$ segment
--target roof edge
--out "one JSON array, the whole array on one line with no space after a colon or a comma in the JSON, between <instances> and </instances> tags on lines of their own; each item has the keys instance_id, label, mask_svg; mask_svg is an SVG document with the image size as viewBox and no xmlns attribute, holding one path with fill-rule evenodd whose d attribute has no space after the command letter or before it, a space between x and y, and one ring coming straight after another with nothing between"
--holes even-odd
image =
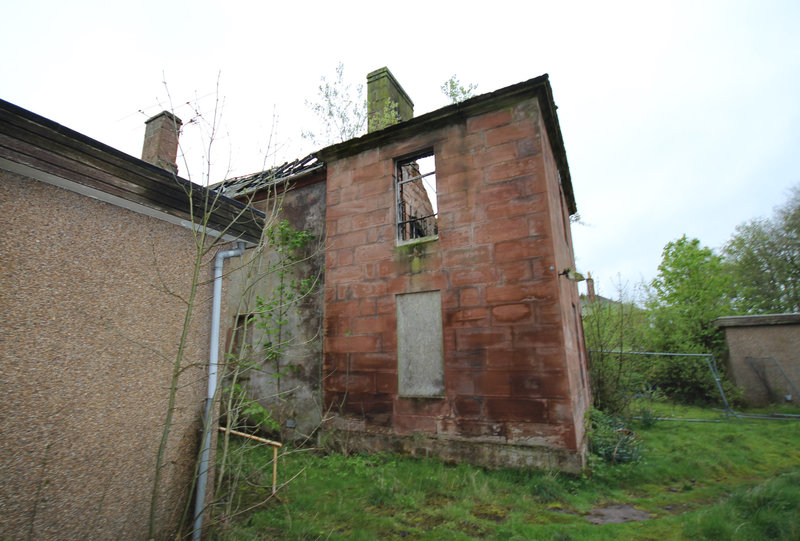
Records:
<instances>
[{"instance_id":1,"label":"roof edge","mask_svg":"<svg viewBox=\"0 0 800 541\"><path fill-rule=\"evenodd\" d=\"M737 327L768 326L777 325L800 324L800 313L785 313L781 314L768 314L735 316L729 316L717 318L713 322L718 328Z\"/></svg>"},{"instance_id":2,"label":"roof edge","mask_svg":"<svg viewBox=\"0 0 800 541\"><path fill-rule=\"evenodd\" d=\"M535 97L539 99L540 109L545 125L568 204L570 215L575 214L577 210L566 153L548 73L489 93L474 97L459 103L449 105L417 117L359 137L323 148L317 152L321 160L327 162L338 159L345 158L369 149L415 135L418 131L432 129L464 120L467 118L492 111L505 104Z\"/></svg>"},{"instance_id":3,"label":"roof edge","mask_svg":"<svg viewBox=\"0 0 800 541\"><path fill-rule=\"evenodd\" d=\"M55 122L4 100L0 99L0 134L25 146L0 147L0 156L23 167L39 170L45 175L62 178L66 182L83 185L88 189L106 193L115 200L124 199L139 207L144 205L184 220L192 214L189 206L209 201L213 203L211 228L217 230L228 229L231 235L257 241L260 237L259 221L263 222L265 214L231 198L217 194L206 188ZM65 159L51 163L40 158L48 154L34 155L33 149ZM96 178L90 178L80 171L89 169L97 172ZM121 182L114 187L102 178L118 178ZM81 164L81 168L66 168L56 163Z\"/></svg>"}]
</instances>

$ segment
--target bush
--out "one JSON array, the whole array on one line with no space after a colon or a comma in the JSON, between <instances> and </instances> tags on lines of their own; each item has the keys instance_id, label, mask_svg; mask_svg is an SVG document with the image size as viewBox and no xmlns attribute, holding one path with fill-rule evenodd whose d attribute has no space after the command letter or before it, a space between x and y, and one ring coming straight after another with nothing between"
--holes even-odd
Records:
<instances>
[{"instance_id":1,"label":"bush","mask_svg":"<svg viewBox=\"0 0 800 541\"><path fill-rule=\"evenodd\" d=\"M704 357L663 356L665 357L654 357L649 383L669 399L682 404L702 406L715 405L722 405L722 399L719 389ZM720 382L728 402L732 404L740 401L741 391L732 384L727 377L725 367L715 363L720 378Z\"/></svg>"},{"instance_id":2,"label":"bush","mask_svg":"<svg viewBox=\"0 0 800 541\"><path fill-rule=\"evenodd\" d=\"M669 356L667 357L655 357L652 370L651 383L659 389L668 397L673 400L687 405L716 404L720 403L720 394L704 357L681 357Z\"/></svg>"},{"instance_id":3,"label":"bush","mask_svg":"<svg viewBox=\"0 0 800 541\"><path fill-rule=\"evenodd\" d=\"M590 427L589 436L589 450L604 461L612 464L633 463L637 462L641 459L643 445L640 437L633 431L627 428L621 418L604 413L599 410L593 409L589 414Z\"/></svg>"}]
</instances>

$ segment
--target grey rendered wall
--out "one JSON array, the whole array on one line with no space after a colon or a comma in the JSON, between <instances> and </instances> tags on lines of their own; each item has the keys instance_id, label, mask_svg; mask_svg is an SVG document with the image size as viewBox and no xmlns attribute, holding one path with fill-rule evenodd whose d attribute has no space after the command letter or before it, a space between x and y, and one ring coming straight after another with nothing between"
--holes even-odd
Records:
<instances>
[{"instance_id":1,"label":"grey rendered wall","mask_svg":"<svg viewBox=\"0 0 800 541\"><path fill-rule=\"evenodd\" d=\"M186 309L180 299L166 291L186 296L192 270L193 248L190 231L55 187L0 170L0 214L4 225L0 243L0 453L0 539L146 539L156 454L166 411L170 377ZM200 289L185 360L196 365L183 374L164 470L158 522L158 539L175 532L189 490L198 443L199 420L205 394L204 365L208 358L209 287ZM203 270L202 279L210 278L210 269Z\"/></svg>"},{"instance_id":2,"label":"grey rendered wall","mask_svg":"<svg viewBox=\"0 0 800 541\"><path fill-rule=\"evenodd\" d=\"M251 357L257 364L257 368L247 373L245 386L249 397L256 400L270 410L281 426L281 438L285 440L302 439L312 434L319 426L322 418L321 389L323 286L324 242L325 184L321 182L288 191L282 200L280 213L275 220L287 219L295 229L313 233L316 240L306 247L302 254L302 260L291 268L286 279L316 278L318 282L314 293L304 298L287 312L287 322L281 331L283 340L287 340L285 353L280 358L280 377L276 376L275 366L263 358L263 352L256 346ZM231 275L226 318L223 324L228 326L228 341L232 340L232 330L237 315L254 312L256 295L268 299L279 283L279 276L268 269L276 262L276 253L266 252L254 261L255 250L250 249L238 262L232 262L232 267L239 267ZM265 338L262 330L251 329L256 343ZM269 214L272 207L263 201L254 205Z\"/></svg>"},{"instance_id":3,"label":"grey rendered wall","mask_svg":"<svg viewBox=\"0 0 800 541\"><path fill-rule=\"evenodd\" d=\"M735 384L744 388L744 398L752 405L761 406L771 403L793 402L800 405L800 396L794 389L800 389L800 315L794 315L796 322L789 324L772 324L745 326L725 326L726 338L729 349L729 364ZM790 315L763 317L767 318L785 318ZM737 318L723 318L717 321L734 320Z\"/></svg>"}]
</instances>

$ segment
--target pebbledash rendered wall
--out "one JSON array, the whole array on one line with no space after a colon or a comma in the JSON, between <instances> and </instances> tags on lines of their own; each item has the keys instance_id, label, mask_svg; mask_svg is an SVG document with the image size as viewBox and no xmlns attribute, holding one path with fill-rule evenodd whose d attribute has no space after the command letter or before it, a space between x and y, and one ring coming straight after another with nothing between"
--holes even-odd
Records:
<instances>
[{"instance_id":1,"label":"pebbledash rendered wall","mask_svg":"<svg viewBox=\"0 0 800 541\"><path fill-rule=\"evenodd\" d=\"M800 354L800 313L745 316L733 316L718 318L714 323L719 327L724 329L729 352L727 363L734 383L744 389L744 398L753 406L764 406L770 403L788 403L800 404Z\"/></svg>"},{"instance_id":2,"label":"pebbledash rendered wall","mask_svg":"<svg viewBox=\"0 0 800 541\"><path fill-rule=\"evenodd\" d=\"M559 273L574 264L568 218L574 202L549 83L545 76L320 151L327 165L326 258L323 381L325 406L332 416L333 435L352 447L375 450L392 449L493 466L531 466L578 471L585 460L583 421L589 402L577 286ZM397 161L430 149L434 151L438 201L438 237L398 244L396 233L394 174ZM415 397L399 388L398 331L398 317L410 304L418 310L436 310L440 298L441 314L419 313L424 321L440 321L443 356L441 391ZM404 302L398 309L398 298L414 293L428 293L417 304ZM439 339L425 336L425 323L417 325L421 341ZM423 370L437 371L435 364Z\"/></svg>"},{"instance_id":3,"label":"pebbledash rendered wall","mask_svg":"<svg viewBox=\"0 0 800 541\"><path fill-rule=\"evenodd\" d=\"M192 235L189 230L51 185L0 169L0 210L5 228L0 243L2 258L0 376L3 397L0 406L0 537L4 539L146 539L157 451L165 416L172 365L184 321L185 305L167 290L184 296L188 293L194 256ZM187 341L186 360L198 365L182 374L172 431L164 461L157 522L158 539L174 534L191 490L205 390L205 367L208 358L209 286L202 285ZM209 279L207 265L200 279Z\"/></svg>"}]
</instances>

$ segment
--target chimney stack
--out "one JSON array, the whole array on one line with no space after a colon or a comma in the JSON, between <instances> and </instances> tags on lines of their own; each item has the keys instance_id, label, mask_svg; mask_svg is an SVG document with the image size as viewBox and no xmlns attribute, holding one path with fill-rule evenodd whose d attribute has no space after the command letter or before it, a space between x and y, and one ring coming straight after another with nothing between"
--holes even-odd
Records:
<instances>
[{"instance_id":1,"label":"chimney stack","mask_svg":"<svg viewBox=\"0 0 800 541\"><path fill-rule=\"evenodd\" d=\"M587 284L587 296L590 303L595 302L595 295L594 282L592 276L591 278L591 273L587 273L586 286Z\"/></svg>"},{"instance_id":2,"label":"chimney stack","mask_svg":"<svg viewBox=\"0 0 800 541\"><path fill-rule=\"evenodd\" d=\"M142 154L142 160L177 174L178 170L176 162L178 147L178 138L182 122L178 117L167 111L162 111L145 122L146 128Z\"/></svg>"},{"instance_id":3,"label":"chimney stack","mask_svg":"<svg viewBox=\"0 0 800 541\"><path fill-rule=\"evenodd\" d=\"M397 105L398 122L410 120L413 116L413 102L386 66L367 74L367 101L368 123L368 132L374 131L377 123L377 130L388 126L372 120L376 115L379 117L386 112L386 108L393 104Z\"/></svg>"}]
</instances>

